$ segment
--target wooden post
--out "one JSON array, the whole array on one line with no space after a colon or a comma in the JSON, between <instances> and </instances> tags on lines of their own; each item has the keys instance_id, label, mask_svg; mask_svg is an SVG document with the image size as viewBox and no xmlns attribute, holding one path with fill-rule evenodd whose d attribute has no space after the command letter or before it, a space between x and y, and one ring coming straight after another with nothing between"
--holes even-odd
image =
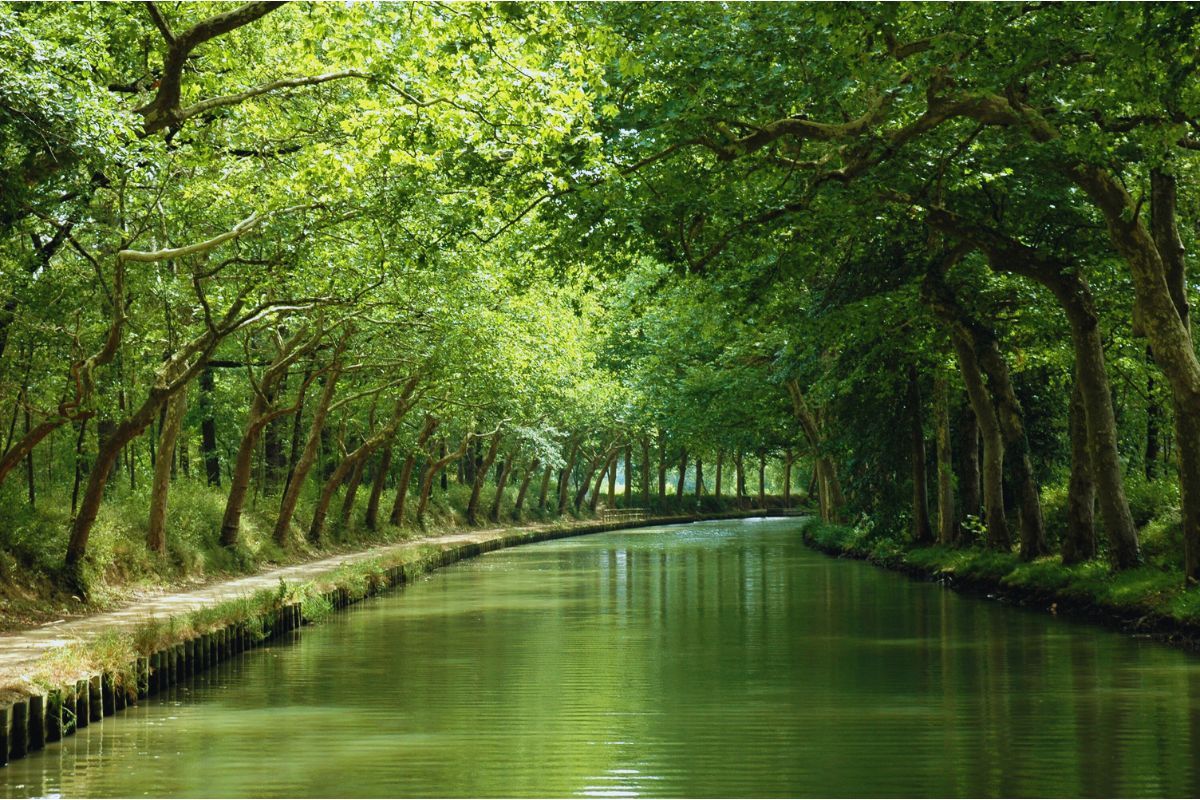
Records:
<instances>
[{"instance_id":1,"label":"wooden post","mask_svg":"<svg viewBox=\"0 0 1200 800\"><path fill-rule=\"evenodd\" d=\"M28 728L29 708L27 699L23 699L13 703L10 709L9 754L11 761L25 756L28 751Z\"/></svg>"},{"instance_id":2,"label":"wooden post","mask_svg":"<svg viewBox=\"0 0 1200 800\"><path fill-rule=\"evenodd\" d=\"M9 746L8 736L10 711L8 707L0 707L0 766L8 764Z\"/></svg>"},{"instance_id":3,"label":"wooden post","mask_svg":"<svg viewBox=\"0 0 1200 800\"><path fill-rule=\"evenodd\" d=\"M112 716L115 712L115 691L114 678L113 674L109 672L105 672L100 675L101 707L103 716Z\"/></svg>"},{"instance_id":4,"label":"wooden post","mask_svg":"<svg viewBox=\"0 0 1200 800\"><path fill-rule=\"evenodd\" d=\"M97 722L102 721L104 714L104 704L102 694L102 679L100 675L93 675L88 679L87 684L89 715L90 722Z\"/></svg>"},{"instance_id":5,"label":"wooden post","mask_svg":"<svg viewBox=\"0 0 1200 800\"><path fill-rule=\"evenodd\" d=\"M75 686L75 701L76 729L86 728L90 722L91 716L89 705L90 705L90 695L88 683L87 679L80 679Z\"/></svg>"},{"instance_id":6,"label":"wooden post","mask_svg":"<svg viewBox=\"0 0 1200 800\"><path fill-rule=\"evenodd\" d=\"M55 689L50 691L47 697L45 733L45 742L50 743L62 740L64 727L63 720L63 690Z\"/></svg>"},{"instance_id":7,"label":"wooden post","mask_svg":"<svg viewBox=\"0 0 1200 800\"><path fill-rule=\"evenodd\" d=\"M42 749L46 742L46 695L38 694L29 697L29 707L28 746L30 751Z\"/></svg>"}]
</instances>

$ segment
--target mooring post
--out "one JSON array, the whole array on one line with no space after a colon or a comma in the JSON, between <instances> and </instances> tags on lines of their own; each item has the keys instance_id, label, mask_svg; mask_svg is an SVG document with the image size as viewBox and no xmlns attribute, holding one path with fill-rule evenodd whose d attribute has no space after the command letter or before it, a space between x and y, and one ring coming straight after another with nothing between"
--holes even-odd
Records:
<instances>
[{"instance_id":1,"label":"mooring post","mask_svg":"<svg viewBox=\"0 0 1200 800\"><path fill-rule=\"evenodd\" d=\"M28 698L15 701L10 708L9 755L11 761L24 757L28 751L28 721L29 713Z\"/></svg>"},{"instance_id":2,"label":"mooring post","mask_svg":"<svg viewBox=\"0 0 1200 800\"><path fill-rule=\"evenodd\" d=\"M29 750L38 750L44 748L46 741L46 695L40 693L30 696L29 701L29 724L28 728Z\"/></svg>"},{"instance_id":3,"label":"mooring post","mask_svg":"<svg viewBox=\"0 0 1200 800\"><path fill-rule=\"evenodd\" d=\"M8 764L9 746L9 738L8 734L9 730L10 711L7 706L0 706L0 766Z\"/></svg>"},{"instance_id":4,"label":"mooring post","mask_svg":"<svg viewBox=\"0 0 1200 800\"><path fill-rule=\"evenodd\" d=\"M150 678L151 672L151 663L149 657L139 657L137 663L137 689L136 698L140 700L147 698L151 690Z\"/></svg>"},{"instance_id":5,"label":"mooring post","mask_svg":"<svg viewBox=\"0 0 1200 800\"><path fill-rule=\"evenodd\" d=\"M102 710L103 716L112 716L115 712L115 692L114 675L108 671L100 675L101 689Z\"/></svg>"},{"instance_id":6,"label":"mooring post","mask_svg":"<svg viewBox=\"0 0 1200 800\"><path fill-rule=\"evenodd\" d=\"M101 679L101 675L93 675L88 679L87 684L89 715L89 722L101 722L104 714L104 708L102 694Z\"/></svg>"},{"instance_id":7,"label":"mooring post","mask_svg":"<svg viewBox=\"0 0 1200 800\"><path fill-rule=\"evenodd\" d=\"M49 743L60 741L63 736L63 690L55 689L48 692L46 708L45 741Z\"/></svg>"},{"instance_id":8,"label":"mooring post","mask_svg":"<svg viewBox=\"0 0 1200 800\"><path fill-rule=\"evenodd\" d=\"M128 704L128 688L129 684L127 675L136 675L135 664L126 665L123 670L114 674L114 707L117 712L124 710Z\"/></svg>"}]
</instances>

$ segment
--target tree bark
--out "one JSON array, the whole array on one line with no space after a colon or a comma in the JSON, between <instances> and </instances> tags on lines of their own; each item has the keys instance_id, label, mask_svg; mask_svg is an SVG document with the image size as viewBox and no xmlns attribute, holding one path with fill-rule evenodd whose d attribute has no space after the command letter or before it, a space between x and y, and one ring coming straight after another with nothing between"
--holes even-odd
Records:
<instances>
[{"instance_id":1,"label":"tree bark","mask_svg":"<svg viewBox=\"0 0 1200 800\"><path fill-rule=\"evenodd\" d=\"M1083 392L1080 382L1076 380L1072 389L1069 416L1069 433L1071 452L1071 469L1068 489L1066 529L1061 550L1063 564L1068 565L1092 559L1096 556L1097 546L1094 518L1096 487L1092 474Z\"/></svg>"},{"instance_id":2,"label":"tree bark","mask_svg":"<svg viewBox=\"0 0 1200 800\"><path fill-rule=\"evenodd\" d=\"M364 521L367 528L373 531L378 529L378 515L379 505L386 482L393 455L393 447L390 443L383 451L372 482L372 486Z\"/></svg>"},{"instance_id":3,"label":"tree bark","mask_svg":"<svg viewBox=\"0 0 1200 800\"><path fill-rule=\"evenodd\" d=\"M959 468L958 483L963 515L982 518L982 509L979 454L980 446L980 437L978 423L973 409L969 403L960 410L958 417L961 421L959 436L958 459Z\"/></svg>"},{"instance_id":4,"label":"tree bark","mask_svg":"<svg viewBox=\"0 0 1200 800\"><path fill-rule=\"evenodd\" d=\"M641 480L642 494L640 502L643 507L649 507L650 502L651 470L650 450L649 437L642 435L641 440L642 459L641 460Z\"/></svg>"},{"instance_id":5,"label":"tree bark","mask_svg":"<svg viewBox=\"0 0 1200 800\"><path fill-rule=\"evenodd\" d=\"M544 513L546 509L546 503L548 490L553 471L551 466L546 466L539 488L538 509L539 513Z\"/></svg>"},{"instance_id":6,"label":"tree bark","mask_svg":"<svg viewBox=\"0 0 1200 800\"><path fill-rule=\"evenodd\" d=\"M509 457L504 460L496 480L496 491L487 517L490 522L497 523L500 517L500 511L505 489L511 473L514 463L514 457ZM525 488L524 482L521 489ZM523 492L521 498L523 501Z\"/></svg>"},{"instance_id":7,"label":"tree bark","mask_svg":"<svg viewBox=\"0 0 1200 800\"><path fill-rule=\"evenodd\" d=\"M623 504L626 509L632 507L632 448L631 444L626 444L624 451L624 470L623 493Z\"/></svg>"},{"instance_id":8,"label":"tree bark","mask_svg":"<svg viewBox=\"0 0 1200 800\"><path fill-rule=\"evenodd\" d=\"M610 454L598 473L589 503L589 511L594 514L598 508L598 504L606 474L615 469L615 465L617 460L619 451L615 447L611 449Z\"/></svg>"},{"instance_id":9,"label":"tree bark","mask_svg":"<svg viewBox=\"0 0 1200 800\"><path fill-rule=\"evenodd\" d=\"M302 489L303 484L315 462L326 420L336 389L342 366L341 357L345 347L345 337L339 344L329 369L325 376L325 383L315 409L303 450L296 462L286 489L282 498L280 510L273 533L275 541L281 546L286 546L291 523Z\"/></svg>"},{"instance_id":10,"label":"tree bark","mask_svg":"<svg viewBox=\"0 0 1200 800\"><path fill-rule=\"evenodd\" d=\"M363 479L368 458L364 457L357 462L351 471L344 493L343 500L339 515L339 524L343 529L348 525L352 515L357 492L361 485Z\"/></svg>"},{"instance_id":11,"label":"tree bark","mask_svg":"<svg viewBox=\"0 0 1200 800\"><path fill-rule=\"evenodd\" d=\"M163 554L166 550L165 522L168 502L173 454L185 411L187 395L186 391L180 391L173 396L167 404L167 412L160 432L158 454L154 469L147 537L147 545L151 552Z\"/></svg>"},{"instance_id":12,"label":"tree bark","mask_svg":"<svg viewBox=\"0 0 1200 800\"><path fill-rule=\"evenodd\" d=\"M214 374L212 368L206 368L201 374L199 379L201 418L201 445L208 486L221 487L221 474L216 431L216 426L213 408L214 404L215 384Z\"/></svg>"},{"instance_id":13,"label":"tree bark","mask_svg":"<svg viewBox=\"0 0 1200 800\"><path fill-rule=\"evenodd\" d=\"M908 368L907 393L909 413L911 465L913 486L912 515L912 538L916 544L925 544L934 540L929 514L924 429L923 423L922 402L919 384L919 376L915 365L910 364Z\"/></svg>"},{"instance_id":14,"label":"tree bark","mask_svg":"<svg viewBox=\"0 0 1200 800\"><path fill-rule=\"evenodd\" d=\"M511 517L514 521L520 519L528 488L532 478L541 463L539 458L531 458L531 460L524 472L514 505Z\"/></svg>"},{"instance_id":15,"label":"tree bark","mask_svg":"<svg viewBox=\"0 0 1200 800\"><path fill-rule=\"evenodd\" d=\"M944 546L950 546L957 543L959 527L955 507L952 443L948 402L948 389L945 375L940 370L935 374L934 391L934 401L937 455L938 501L938 542Z\"/></svg>"},{"instance_id":16,"label":"tree bark","mask_svg":"<svg viewBox=\"0 0 1200 800\"><path fill-rule=\"evenodd\" d=\"M766 509L765 483L765 475L766 457L765 453L759 453L758 478L758 488L759 508Z\"/></svg>"},{"instance_id":17,"label":"tree bark","mask_svg":"<svg viewBox=\"0 0 1200 800\"><path fill-rule=\"evenodd\" d=\"M578 453L580 442L578 436L573 436L570 440L568 457L560 474L558 489L558 499L557 512L560 516L566 512L570 498L569 487L570 479Z\"/></svg>"},{"instance_id":18,"label":"tree bark","mask_svg":"<svg viewBox=\"0 0 1200 800\"><path fill-rule=\"evenodd\" d=\"M680 451L678 467L678 475L676 487L676 502L681 503L684 494L688 460L688 454L686 449L681 447Z\"/></svg>"},{"instance_id":19,"label":"tree bark","mask_svg":"<svg viewBox=\"0 0 1200 800\"><path fill-rule=\"evenodd\" d=\"M695 488L694 486L695 497L699 500L703 494L703 465L701 456L697 455L695 459Z\"/></svg>"},{"instance_id":20,"label":"tree bark","mask_svg":"<svg viewBox=\"0 0 1200 800\"><path fill-rule=\"evenodd\" d=\"M837 522L840 517L840 509L844 506L845 501L837 474L836 465L830 456L824 452L825 446L821 422L810 407L797 380L791 379L785 383L792 402L794 416L799 423L815 460L815 471L817 478L818 501L821 519L826 522Z\"/></svg>"},{"instance_id":21,"label":"tree bark","mask_svg":"<svg viewBox=\"0 0 1200 800\"><path fill-rule=\"evenodd\" d=\"M414 405L413 396L422 376L418 373L411 376L405 384L395 402L389 420L339 463L324 484L313 512L313 516L307 535L310 543L318 543L322 537L324 523L332 500L339 487L348 476L354 477L346 491L346 502L352 504L362 473L362 466L369 457L380 448L391 442L404 418ZM352 507L344 505L342 520L347 519Z\"/></svg>"},{"instance_id":22,"label":"tree bark","mask_svg":"<svg viewBox=\"0 0 1200 800\"><path fill-rule=\"evenodd\" d=\"M961 373L980 433L983 445L982 483L983 488L984 520L987 530L987 543L989 547L1008 551L1011 546L1004 505L1003 476L1004 443L996 413L986 387L971 343L956 332L952 332L951 336Z\"/></svg>"},{"instance_id":23,"label":"tree bark","mask_svg":"<svg viewBox=\"0 0 1200 800\"><path fill-rule=\"evenodd\" d=\"M458 449L453 452L444 454L437 459L432 459L426 468L422 478L416 514L416 521L419 527L424 527L426 513L432 489L433 481L438 472L445 468L448 464L455 460L463 457L474 438L472 434L467 434L463 439Z\"/></svg>"},{"instance_id":24,"label":"tree bark","mask_svg":"<svg viewBox=\"0 0 1200 800\"><path fill-rule=\"evenodd\" d=\"M482 456L482 460L476 462L473 471L474 478L470 498L466 510L467 524L474 526L478 524L478 510L482 489L489 471L497 456L502 435L498 429L492 436L486 454Z\"/></svg>"},{"instance_id":25,"label":"tree bark","mask_svg":"<svg viewBox=\"0 0 1200 800\"><path fill-rule=\"evenodd\" d=\"M395 497L389 518L392 525L399 526L403 523L404 512L407 494L409 489L417 453L423 452L426 445L440 423L439 419L427 414L413 450L406 457L397 484Z\"/></svg>"},{"instance_id":26,"label":"tree bark","mask_svg":"<svg viewBox=\"0 0 1200 800\"><path fill-rule=\"evenodd\" d=\"M714 480L714 496L719 502L722 492L722 484L723 458L724 454L722 450L718 450L717 455L716 468Z\"/></svg>"}]
</instances>

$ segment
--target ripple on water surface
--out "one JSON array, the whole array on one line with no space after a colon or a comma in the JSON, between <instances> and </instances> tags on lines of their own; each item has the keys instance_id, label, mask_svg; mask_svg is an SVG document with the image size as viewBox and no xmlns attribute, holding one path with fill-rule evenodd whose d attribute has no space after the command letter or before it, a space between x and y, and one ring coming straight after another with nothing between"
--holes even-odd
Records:
<instances>
[{"instance_id":1,"label":"ripple on water surface","mask_svg":"<svg viewBox=\"0 0 1200 800\"><path fill-rule=\"evenodd\" d=\"M298 641L248 653L193 682L0 770L0 793L9 796L526 796L1199 795L1200 667L1194 657L1151 643L951 593L855 562L831 559L802 547L794 520L704 523L589 536L500 551L439 571L402 591L364 603L298 635Z\"/></svg>"}]
</instances>

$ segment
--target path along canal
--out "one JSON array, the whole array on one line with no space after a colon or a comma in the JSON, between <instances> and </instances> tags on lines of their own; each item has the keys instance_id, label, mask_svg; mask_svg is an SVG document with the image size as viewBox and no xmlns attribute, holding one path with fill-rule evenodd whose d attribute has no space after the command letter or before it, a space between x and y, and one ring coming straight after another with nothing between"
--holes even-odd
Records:
<instances>
[{"instance_id":1,"label":"path along canal","mask_svg":"<svg viewBox=\"0 0 1200 800\"><path fill-rule=\"evenodd\" d=\"M0 796L654 796L885 795L932 796L1200 795L1200 657L1145 640L961 595L850 560L836 560L803 547L795 519L708 522L592 535L499 551L449 567L294 634L295 640L244 653L205 674L0 770Z\"/></svg>"}]
</instances>

